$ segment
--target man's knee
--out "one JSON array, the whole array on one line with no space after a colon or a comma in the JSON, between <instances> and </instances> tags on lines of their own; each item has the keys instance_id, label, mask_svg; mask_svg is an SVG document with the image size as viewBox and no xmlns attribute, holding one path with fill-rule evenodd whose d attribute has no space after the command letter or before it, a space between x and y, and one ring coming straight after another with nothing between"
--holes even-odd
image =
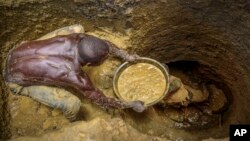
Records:
<instances>
[{"instance_id":1,"label":"man's knee","mask_svg":"<svg viewBox=\"0 0 250 141\"><path fill-rule=\"evenodd\" d=\"M63 112L65 116L66 117L71 120L74 120L76 117L80 109L81 103L80 99L74 96L73 96L65 103L66 105L65 109L63 109Z\"/></svg>"},{"instance_id":2,"label":"man's knee","mask_svg":"<svg viewBox=\"0 0 250 141\"><path fill-rule=\"evenodd\" d=\"M80 109L81 103L80 99L71 93L63 89L54 87L44 86L31 86L26 88L29 97L30 97L37 101L46 105L50 107L62 110L65 116L70 119L74 119Z\"/></svg>"}]
</instances>

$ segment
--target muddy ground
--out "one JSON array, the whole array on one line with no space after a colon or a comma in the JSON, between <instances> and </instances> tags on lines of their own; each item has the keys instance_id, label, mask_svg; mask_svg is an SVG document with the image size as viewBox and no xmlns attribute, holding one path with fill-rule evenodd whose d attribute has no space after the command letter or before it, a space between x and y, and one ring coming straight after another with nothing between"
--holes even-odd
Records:
<instances>
[{"instance_id":1,"label":"muddy ground","mask_svg":"<svg viewBox=\"0 0 250 141\"><path fill-rule=\"evenodd\" d=\"M1 62L3 63L9 50L23 41L36 39L45 34L61 27L79 23L84 26L87 33L111 41L119 47L140 55L153 58L163 63L170 64L170 73L185 77L180 71L192 72L189 76L196 76L195 71L179 68L174 63L182 61L198 63L197 69L203 74L203 78L213 83L226 94L230 102L228 108L212 126L192 129L178 128L172 120L167 119L157 107L150 108L141 116L129 110L121 111L106 111L87 101L83 100L79 121L71 123L57 110L49 108L26 97L13 96L6 88L1 74L0 113L0 139L4 140L8 139L25 140L29 139L36 140L62 140L71 140L74 136L74 140L131 140L135 138L139 140L176 140L180 139L189 140L199 140L213 138L221 138L228 137L229 124L243 124L250 123L249 95L250 91L250 67L249 33L250 27L250 3L246 0L237 1L233 0L226 1L216 0L199 1L195 0L181 1L154 0L150 1L132 0L102 0L98 1L90 0L71 0L67 1L45 0L41 1L35 0L26 1L22 0L0 0L0 32ZM115 59L110 59L101 66L96 68L85 68L95 85L99 88L108 96L114 96L111 83L114 69L122 62ZM2 63L1 70L5 67ZM41 138L35 137L39 135Z\"/></svg>"}]
</instances>

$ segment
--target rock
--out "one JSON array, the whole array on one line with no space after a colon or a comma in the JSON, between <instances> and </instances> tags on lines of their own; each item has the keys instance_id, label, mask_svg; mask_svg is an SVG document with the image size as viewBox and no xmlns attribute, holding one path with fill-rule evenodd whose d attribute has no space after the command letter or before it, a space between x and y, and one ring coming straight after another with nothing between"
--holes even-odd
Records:
<instances>
[{"instance_id":1,"label":"rock","mask_svg":"<svg viewBox=\"0 0 250 141\"><path fill-rule=\"evenodd\" d=\"M59 116L55 118L53 116L52 118L50 117L48 118L43 122L42 127L43 130L48 130L48 129L50 130L59 129L66 125L69 125L70 121L69 123L69 120L61 116Z\"/></svg>"},{"instance_id":2,"label":"rock","mask_svg":"<svg viewBox=\"0 0 250 141\"><path fill-rule=\"evenodd\" d=\"M225 94L222 90L218 88L214 85L209 85L208 88L210 95L210 96L207 103L202 107L203 109L203 110L207 111L211 111L212 113L216 113L220 112L224 110L227 105L228 107L228 102L227 98Z\"/></svg>"},{"instance_id":3,"label":"rock","mask_svg":"<svg viewBox=\"0 0 250 141\"><path fill-rule=\"evenodd\" d=\"M227 138L219 139L212 138L201 140L204 141L226 141L230 140L228 137Z\"/></svg>"},{"instance_id":4,"label":"rock","mask_svg":"<svg viewBox=\"0 0 250 141\"><path fill-rule=\"evenodd\" d=\"M39 0L41 1L33 0L5 0L7 1L2 1L1 0L0 5L9 6L13 6L17 7L22 4L30 3L43 2L50 1L48 0Z\"/></svg>"},{"instance_id":5,"label":"rock","mask_svg":"<svg viewBox=\"0 0 250 141\"><path fill-rule=\"evenodd\" d=\"M52 116L55 116L62 115L62 111L58 109L54 109L52 112Z\"/></svg>"},{"instance_id":6,"label":"rock","mask_svg":"<svg viewBox=\"0 0 250 141\"><path fill-rule=\"evenodd\" d=\"M191 87L187 85L183 86L189 91L190 91L192 96L191 95L190 101L193 102L203 102L207 100L209 95L208 92L205 92L199 89L196 89Z\"/></svg>"},{"instance_id":7,"label":"rock","mask_svg":"<svg viewBox=\"0 0 250 141\"><path fill-rule=\"evenodd\" d=\"M61 112L55 114L55 110L52 109L31 99L31 98L24 96L20 96L14 95L10 93L9 96L8 102L8 106L10 118L10 129L13 136L11 137L30 135L40 135L46 131L57 129L58 129L70 123L69 120L64 117ZM52 115L53 112L53 117Z\"/></svg>"},{"instance_id":8,"label":"rock","mask_svg":"<svg viewBox=\"0 0 250 141\"><path fill-rule=\"evenodd\" d=\"M189 106L181 109L177 109L171 108L169 107L165 112L166 116L170 119L174 121L174 126L178 128L201 128L207 126L216 119L215 117L211 116L208 115L203 113L198 108L191 106Z\"/></svg>"},{"instance_id":9,"label":"rock","mask_svg":"<svg viewBox=\"0 0 250 141\"><path fill-rule=\"evenodd\" d=\"M119 118L106 119L100 118L96 118L92 120L85 122L84 121L78 122L63 128L61 130L45 134L41 136L37 137L22 137L14 139L9 140L12 141L24 141L28 140L39 141L49 141L53 140L68 141L87 141L91 140L100 141L106 140L105 141L117 140L129 141L133 140L142 141L166 141L166 139L161 138L143 134L139 132L127 124L122 120Z\"/></svg>"},{"instance_id":10,"label":"rock","mask_svg":"<svg viewBox=\"0 0 250 141\"><path fill-rule=\"evenodd\" d=\"M189 94L187 90L185 88L183 84L184 83L181 83L179 88L174 92L173 93L169 93L166 97L165 99L164 97L164 102L169 105L174 105L178 104L182 105L187 106L189 102L188 103L189 98ZM180 81L180 82L182 81L178 78L173 76L169 77L171 78L170 81L171 82L176 79Z\"/></svg>"}]
</instances>

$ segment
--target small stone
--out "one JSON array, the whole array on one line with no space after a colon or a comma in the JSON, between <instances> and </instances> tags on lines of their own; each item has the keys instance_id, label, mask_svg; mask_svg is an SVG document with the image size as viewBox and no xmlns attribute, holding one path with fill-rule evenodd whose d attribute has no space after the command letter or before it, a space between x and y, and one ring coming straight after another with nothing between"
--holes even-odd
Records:
<instances>
[{"instance_id":1,"label":"small stone","mask_svg":"<svg viewBox=\"0 0 250 141\"><path fill-rule=\"evenodd\" d=\"M48 116L50 112L50 109L46 106L42 104L41 105L37 112L39 114Z\"/></svg>"},{"instance_id":2,"label":"small stone","mask_svg":"<svg viewBox=\"0 0 250 141\"><path fill-rule=\"evenodd\" d=\"M209 109L214 112L217 112L223 109L228 101L227 102L227 98L225 94L222 90L218 88L214 85L209 85L209 87L208 87L211 94L210 93L209 105Z\"/></svg>"},{"instance_id":3,"label":"small stone","mask_svg":"<svg viewBox=\"0 0 250 141\"><path fill-rule=\"evenodd\" d=\"M58 129L65 125L68 125L70 123L69 120L63 117L60 117L56 118L49 118L44 121L46 122L43 122L42 127L44 130L53 129Z\"/></svg>"},{"instance_id":4,"label":"small stone","mask_svg":"<svg viewBox=\"0 0 250 141\"><path fill-rule=\"evenodd\" d=\"M62 111L58 109L54 109L52 112L52 116L54 117L57 116L62 115Z\"/></svg>"},{"instance_id":5,"label":"small stone","mask_svg":"<svg viewBox=\"0 0 250 141\"><path fill-rule=\"evenodd\" d=\"M149 135L153 135L154 133L154 132L151 128L148 132Z\"/></svg>"}]
</instances>

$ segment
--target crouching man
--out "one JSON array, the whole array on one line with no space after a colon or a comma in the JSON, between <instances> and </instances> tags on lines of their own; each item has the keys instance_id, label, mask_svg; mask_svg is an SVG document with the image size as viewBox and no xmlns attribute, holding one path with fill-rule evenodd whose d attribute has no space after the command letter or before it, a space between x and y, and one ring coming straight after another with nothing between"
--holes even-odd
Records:
<instances>
[{"instance_id":1,"label":"crouching man","mask_svg":"<svg viewBox=\"0 0 250 141\"><path fill-rule=\"evenodd\" d=\"M131 108L138 112L142 112L145 108L142 102L136 101L129 103L112 98L109 98L103 95L101 91L94 87L86 73L80 69L81 67L86 65L91 66L95 66L101 64L109 55L113 55L128 61L134 61L140 57L137 55L130 55L125 51L118 48L110 42L106 41L90 35L84 34L82 26L78 25L74 25L60 29L59 29L43 37L39 40L25 42L11 50L8 55L6 62L6 67L4 72L4 76L6 83L15 94L28 96L50 107L61 109L66 117L72 120L74 120L79 110L81 102L79 98L88 98L94 103L104 108L119 108L117 109ZM74 95L67 91L63 91L61 88L73 90Z\"/></svg>"}]
</instances>

